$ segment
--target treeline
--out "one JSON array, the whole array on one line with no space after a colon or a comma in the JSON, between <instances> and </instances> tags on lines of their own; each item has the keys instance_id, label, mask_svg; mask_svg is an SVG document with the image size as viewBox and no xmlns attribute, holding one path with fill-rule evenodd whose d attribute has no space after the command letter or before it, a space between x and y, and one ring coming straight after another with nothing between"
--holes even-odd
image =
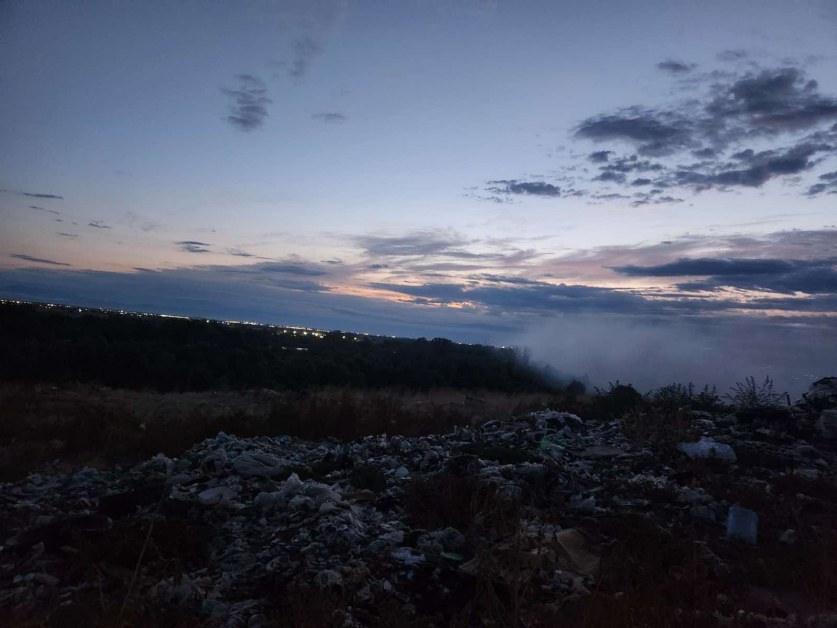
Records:
<instances>
[{"instance_id":1,"label":"treeline","mask_svg":"<svg viewBox=\"0 0 837 628\"><path fill-rule=\"evenodd\" d=\"M512 392L550 389L548 378L509 349L455 343L445 339L419 340L358 335L340 331L308 333L288 328L230 324L214 321L168 318L29 304L1 303L0 308L0 379L5 381L71 383L92 383L112 387L166 391L234 390L255 388L298 389L329 385L379 388L401 386L422 389L435 387L478 388Z\"/></svg>"}]
</instances>

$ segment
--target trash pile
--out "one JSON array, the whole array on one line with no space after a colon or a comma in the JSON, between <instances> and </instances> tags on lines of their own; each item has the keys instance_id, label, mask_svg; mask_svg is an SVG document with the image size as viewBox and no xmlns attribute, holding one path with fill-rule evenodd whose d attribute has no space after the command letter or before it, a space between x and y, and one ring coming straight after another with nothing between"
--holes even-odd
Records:
<instances>
[{"instance_id":1,"label":"trash pile","mask_svg":"<svg viewBox=\"0 0 837 628\"><path fill-rule=\"evenodd\" d=\"M551 625L561 616L566 625L605 625L628 612L639 618L653 606L671 622L695 625L835 626L837 622L834 569L825 550L836 549L837 377L818 381L797 406L743 416L687 412L688 434L698 435L666 449L627 438L622 421L586 421L570 413L548 410L423 437L376 435L352 442L299 440L286 436L239 438L222 432L173 459L161 454L133 467L62 474L48 468L15 484L0 484L0 621L19 623L34 616L43 625L202 625L251 628L276 625L388 626L421 620L423 625Z\"/></svg>"}]
</instances>

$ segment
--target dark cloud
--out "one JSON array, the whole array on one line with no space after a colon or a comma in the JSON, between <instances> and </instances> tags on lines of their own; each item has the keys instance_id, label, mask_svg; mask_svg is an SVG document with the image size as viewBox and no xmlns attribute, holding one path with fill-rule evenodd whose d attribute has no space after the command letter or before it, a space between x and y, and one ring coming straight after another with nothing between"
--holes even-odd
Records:
<instances>
[{"instance_id":1,"label":"dark cloud","mask_svg":"<svg viewBox=\"0 0 837 628\"><path fill-rule=\"evenodd\" d=\"M708 105L707 110L710 114L726 117L748 117L749 132L772 135L783 129L809 128L824 121L837 120L837 99L826 97L818 93L818 83L814 80L808 79L803 71L797 68L791 67L763 71L755 75L749 74L723 89L718 97Z\"/></svg>"},{"instance_id":2,"label":"dark cloud","mask_svg":"<svg viewBox=\"0 0 837 628\"><path fill-rule=\"evenodd\" d=\"M657 68L664 71L675 74L679 74L688 73L696 67L695 64L687 64L672 60L667 60L657 64Z\"/></svg>"},{"instance_id":3,"label":"dark cloud","mask_svg":"<svg viewBox=\"0 0 837 628\"><path fill-rule=\"evenodd\" d=\"M338 124L343 122L346 120L346 116L344 114L336 112L322 112L320 113L311 114L313 118L327 123L336 123Z\"/></svg>"},{"instance_id":4,"label":"dark cloud","mask_svg":"<svg viewBox=\"0 0 837 628\"><path fill-rule=\"evenodd\" d=\"M529 195L552 197L558 197L562 194L559 187L548 183L537 181L501 180L494 180L487 182L495 187L487 188L491 192L502 194Z\"/></svg>"},{"instance_id":5,"label":"dark cloud","mask_svg":"<svg viewBox=\"0 0 837 628\"><path fill-rule=\"evenodd\" d=\"M56 231L57 235L65 237L76 238L78 237L78 234L74 234L63 232L57 232Z\"/></svg>"},{"instance_id":6,"label":"dark cloud","mask_svg":"<svg viewBox=\"0 0 837 628\"><path fill-rule=\"evenodd\" d=\"M34 198L51 199L63 199L63 197L58 195L38 193L31 193L21 192L25 196Z\"/></svg>"},{"instance_id":7,"label":"dark cloud","mask_svg":"<svg viewBox=\"0 0 837 628\"><path fill-rule=\"evenodd\" d=\"M716 157L717 153L714 149L706 147L698 150L693 151L692 154L696 157L702 159L710 159Z\"/></svg>"},{"instance_id":8,"label":"dark cloud","mask_svg":"<svg viewBox=\"0 0 837 628\"><path fill-rule=\"evenodd\" d=\"M798 292L812 294L837 293L837 274L835 270L836 258L805 260L779 259L746 259L734 258L728 259L710 258L684 259L653 266L633 266L611 267L615 271L628 276L641 277L661 277L706 276L708 279L677 284L677 289L687 291L715 291L721 288L731 288L792 294Z\"/></svg>"},{"instance_id":9,"label":"dark cloud","mask_svg":"<svg viewBox=\"0 0 837 628\"><path fill-rule=\"evenodd\" d=\"M628 276L659 277L670 277L694 275L714 275L719 276L728 275L773 274L785 273L793 268L793 263L786 260L774 259L721 259L705 258L693 259L683 258L674 262L652 266L640 266L630 265L618 267L610 267L615 271Z\"/></svg>"},{"instance_id":10,"label":"dark cloud","mask_svg":"<svg viewBox=\"0 0 837 628\"><path fill-rule=\"evenodd\" d=\"M749 167L741 169L720 170L708 173L705 164L697 164L691 168L684 168L676 172L674 176L677 185L691 186L699 190L714 187L742 186L749 187L759 187L771 179L780 176L800 173L812 167L811 156L828 149L830 147L804 144L784 151L766 151L756 154L751 151L736 153L749 163Z\"/></svg>"},{"instance_id":11,"label":"dark cloud","mask_svg":"<svg viewBox=\"0 0 837 628\"><path fill-rule=\"evenodd\" d=\"M797 67L781 67L740 73L718 72L699 75L683 85L702 92L682 102L660 107L629 107L585 119L575 129L575 137L600 143L615 142L631 146L630 152L617 152L615 148L595 151L586 155L587 160L598 165L598 172L585 181L577 174L567 174L565 178L574 191L593 200L603 200L602 192L582 187L591 183L608 183L628 186L651 185L658 189L685 188L692 192L761 186L775 178L797 176L795 180L785 179L791 185L804 185L808 197L837 191L837 185L827 178L806 184L802 176L818 163L837 156L837 97L821 94L818 83ZM775 143L758 152L746 145L755 141ZM619 176L633 171L650 173L638 179ZM663 68L676 73L678 62L665 62ZM660 202L658 198L638 197L636 203ZM693 163L683 160L684 156L700 159ZM657 160L642 159L654 155Z\"/></svg>"},{"instance_id":12,"label":"dark cloud","mask_svg":"<svg viewBox=\"0 0 837 628\"><path fill-rule=\"evenodd\" d=\"M10 257L26 261L35 263L51 265L56 266L71 266L70 264L53 260L42 258L34 257L29 255L23 254L10 254Z\"/></svg>"},{"instance_id":13,"label":"dark cloud","mask_svg":"<svg viewBox=\"0 0 837 628\"><path fill-rule=\"evenodd\" d=\"M626 180L626 176L623 173L609 170L606 170L593 179L597 181L622 183Z\"/></svg>"},{"instance_id":14,"label":"dark cloud","mask_svg":"<svg viewBox=\"0 0 837 628\"><path fill-rule=\"evenodd\" d=\"M191 253L205 253L212 252L207 247L211 246L210 244L198 241L188 241L180 241L175 243L179 247L181 251Z\"/></svg>"},{"instance_id":15,"label":"dark cloud","mask_svg":"<svg viewBox=\"0 0 837 628\"><path fill-rule=\"evenodd\" d=\"M222 92L234 101L230 108L230 115L224 119L232 125L242 131L251 131L262 126L268 114L267 105L271 103L265 83L258 77L248 74L241 74L236 77L239 82L238 89L222 88Z\"/></svg>"},{"instance_id":16,"label":"dark cloud","mask_svg":"<svg viewBox=\"0 0 837 628\"><path fill-rule=\"evenodd\" d=\"M807 196L814 196L824 193L833 194L837 194L837 171L828 173L818 176L820 182L810 186L807 192Z\"/></svg>"},{"instance_id":17,"label":"dark cloud","mask_svg":"<svg viewBox=\"0 0 837 628\"><path fill-rule=\"evenodd\" d=\"M492 281L492 285L469 286L449 283L431 283L419 285L384 283L373 283L370 287L392 291L420 299L425 303L439 305L469 303L476 307L484 307L498 314L504 312L557 313L602 311L638 312L651 310L651 304L641 297L624 291L581 285L554 284L536 281L501 281Z\"/></svg>"},{"instance_id":18,"label":"dark cloud","mask_svg":"<svg viewBox=\"0 0 837 628\"><path fill-rule=\"evenodd\" d=\"M61 212L60 212L56 210L44 208L38 206L30 205L29 208L38 211L49 213L56 215L60 215Z\"/></svg>"},{"instance_id":19,"label":"dark cloud","mask_svg":"<svg viewBox=\"0 0 837 628\"><path fill-rule=\"evenodd\" d=\"M610 155L613 154L613 151L602 150L604 151L595 151L589 154L588 157L589 160L594 163L604 163L608 161Z\"/></svg>"},{"instance_id":20,"label":"dark cloud","mask_svg":"<svg viewBox=\"0 0 837 628\"><path fill-rule=\"evenodd\" d=\"M105 224L101 221L92 221L88 223L88 226L100 229L111 229L111 227Z\"/></svg>"},{"instance_id":21,"label":"dark cloud","mask_svg":"<svg viewBox=\"0 0 837 628\"><path fill-rule=\"evenodd\" d=\"M63 196L51 194L43 193L36 193L26 192L9 189L0 189L0 192L2 192L20 195L32 198L48 199L52 199L63 200Z\"/></svg>"},{"instance_id":22,"label":"dark cloud","mask_svg":"<svg viewBox=\"0 0 837 628\"><path fill-rule=\"evenodd\" d=\"M658 111L633 107L614 115L602 115L583 121L576 130L576 136L599 141L620 140L637 144L639 154L652 155L665 155L693 145L691 122L674 112Z\"/></svg>"}]
</instances>

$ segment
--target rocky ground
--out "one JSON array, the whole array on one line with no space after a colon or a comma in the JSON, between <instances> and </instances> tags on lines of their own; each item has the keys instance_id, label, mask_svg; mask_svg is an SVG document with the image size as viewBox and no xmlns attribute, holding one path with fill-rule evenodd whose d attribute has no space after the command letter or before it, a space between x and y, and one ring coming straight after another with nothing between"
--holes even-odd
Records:
<instances>
[{"instance_id":1,"label":"rocky ground","mask_svg":"<svg viewBox=\"0 0 837 628\"><path fill-rule=\"evenodd\" d=\"M755 407L717 414L687 409L644 407L615 420L582 420L573 414L549 410L421 437L375 435L349 442L334 440L305 441L285 436L241 438L223 433L202 441L175 459L161 454L132 467L61 473L57 467L0 486L0 617L3 625L94 626L138 625L157 626L615 626L837 626L837 377L822 380L794 407Z\"/></svg>"}]
</instances>

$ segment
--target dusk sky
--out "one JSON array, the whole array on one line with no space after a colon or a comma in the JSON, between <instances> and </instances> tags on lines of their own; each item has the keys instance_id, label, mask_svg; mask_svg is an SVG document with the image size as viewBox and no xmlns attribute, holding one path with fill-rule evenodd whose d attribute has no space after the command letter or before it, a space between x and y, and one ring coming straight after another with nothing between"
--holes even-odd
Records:
<instances>
[{"instance_id":1,"label":"dusk sky","mask_svg":"<svg viewBox=\"0 0 837 628\"><path fill-rule=\"evenodd\" d=\"M499 344L517 343L563 372L600 382L618 378L650 385L691 378L723 385L751 374L771 373L792 391L813 377L837 374L837 5L833 0L576 1L502 0L265 0L252 2L7 0L0 10L0 297Z\"/></svg>"}]
</instances>

